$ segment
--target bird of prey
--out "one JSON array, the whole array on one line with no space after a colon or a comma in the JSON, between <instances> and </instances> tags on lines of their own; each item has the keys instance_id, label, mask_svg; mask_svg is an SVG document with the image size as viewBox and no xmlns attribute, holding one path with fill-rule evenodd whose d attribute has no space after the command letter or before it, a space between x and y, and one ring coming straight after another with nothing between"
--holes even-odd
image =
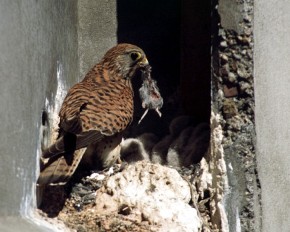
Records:
<instances>
[{"instance_id":1,"label":"bird of prey","mask_svg":"<svg viewBox=\"0 0 290 232\"><path fill-rule=\"evenodd\" d=\"M91 157L96 156L104 162L103 166L107 166L118 158L120 150L120 144L122 137L122 133L128 126L131 122L133 117L133 92L131 80L138 70L145 69L149 64L144 51L140 48L131 44L119 44L107 51L107 52L98 64L95 65L86 75L82 81L74 85L68 92L61 107L59 114L60 119L59 128L59 137L57 141L42 152L42 159L47 160L41 165L40 174L37 183L40 185L66 183L74 172L83 156L85 157L87 152L88 159L94 159ZM111 156L110 161L106 157Z\"/></svg>"}]
</instances>

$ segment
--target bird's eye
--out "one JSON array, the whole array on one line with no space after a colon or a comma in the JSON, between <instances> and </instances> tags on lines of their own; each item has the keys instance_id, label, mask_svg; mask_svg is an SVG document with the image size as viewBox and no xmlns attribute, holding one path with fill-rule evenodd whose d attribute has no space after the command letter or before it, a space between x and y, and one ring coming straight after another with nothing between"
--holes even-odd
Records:
<instances>
[{"instance_id":1,"label":"bird's eye","mask_svg":"<svg viewBox=\"0 0 290 232\"><path fill-rule=\"evenodd\" d=\"M131 59L134 61L139 60L141 57L142 56L141 53L137 52L132 52L130 55Z\"/></svg>"}]
</instances>

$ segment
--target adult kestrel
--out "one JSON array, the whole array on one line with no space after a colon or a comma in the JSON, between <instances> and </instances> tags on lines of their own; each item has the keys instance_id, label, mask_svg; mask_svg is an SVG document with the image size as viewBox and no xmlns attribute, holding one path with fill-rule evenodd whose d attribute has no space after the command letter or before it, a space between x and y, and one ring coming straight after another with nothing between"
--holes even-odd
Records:
<instances>
[{"instance_id":1,"label":"adult kestrel","mask_svg":"<svg viewBox=\"0 0 290 232\"><path fill-rule=\"evenodd\" d=\"M94 66L86 75L83 80L72 87L68 92L65 98L59 113L60 121L59 139L47 149L43 151L42 158L48 158L48 162L44 163L41 167L40 174L37 183L41 185L45 184L66 183L74 172L83 156L84 152L83 148L87 148L85 153L88 153L88 159L95 155L104 161L104 167L111 164L106 162L106 157L111 156L113 161L118 158L122 136L122 132L126 129L131 122L133 117L133 92L131 80L137 70L146 68L149 64L145 54L143 50L135 45L127 44L118 44L107 52L99 63Z\"/></svg>"}]
</instances>

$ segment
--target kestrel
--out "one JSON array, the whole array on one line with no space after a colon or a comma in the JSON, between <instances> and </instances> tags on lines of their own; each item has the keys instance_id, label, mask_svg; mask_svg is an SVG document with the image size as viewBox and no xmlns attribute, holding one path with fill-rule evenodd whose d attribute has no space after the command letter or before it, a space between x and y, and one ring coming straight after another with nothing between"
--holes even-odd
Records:
<instances>
[{"instance_id":1,"label":"kestrel","mask_svg":"<svg viewBox=\"0 0 290 232\"><path fill-rule=\"evenodd\" d=\"M122 132L126 129L131 122L133 117L133 92L131 80L137 70L146 68L149 64L145 54L143 50L135 45L127 44L118 44L107 52L99 63L94 66L86 75L82 81L74 85L68 92L61 107L59 114L60 120L59 127L60 127L58 140L48 148L43 151L42 158L49 160L42 165L37 183L40 185L47 184L66 183L77 167L84 154L88 156L90 160L95 155L100 159L104 161L104 167L111 164L106 162L106 157L111 156L114 161L118 158L122 136ZM87 148L85 152L83 148Z\"/></svg>"}]
</instances>

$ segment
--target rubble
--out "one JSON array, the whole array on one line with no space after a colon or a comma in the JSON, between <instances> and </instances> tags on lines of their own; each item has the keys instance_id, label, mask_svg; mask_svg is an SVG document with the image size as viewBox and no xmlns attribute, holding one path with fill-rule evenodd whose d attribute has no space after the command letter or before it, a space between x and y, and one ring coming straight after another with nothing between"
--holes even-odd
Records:
<instances>
[{"instance_id":1,"label":"rubble","mask_svg":"<svg viewBox=\"0 0 290 232\"><path fill-rule=\"evenodd\" d=\"M195 208L189 205L191 198L191 191L188 182L184 180L176 170L171 168L162 166L158 164L153 164L147 161L140 161L132 165L129 165L123 170L111 176L107 176L101 187L95 191L92 182L99 183L98 176L84 178L83 183L90 181L92 184L79 184L75 186L71 194L71 198L67 201L64 209L60 213L59 218L63 221L70 227L79 231L79 226L81 223L83 231L141 231L147 228L147 231L180 231L189 232L200 231L201 225L201 221ZM106 222L101 219L106 217ZM77 217L78 223L75 222ZM134 228L134 230L128 230Z\"/></svg>"}]
</instances>

